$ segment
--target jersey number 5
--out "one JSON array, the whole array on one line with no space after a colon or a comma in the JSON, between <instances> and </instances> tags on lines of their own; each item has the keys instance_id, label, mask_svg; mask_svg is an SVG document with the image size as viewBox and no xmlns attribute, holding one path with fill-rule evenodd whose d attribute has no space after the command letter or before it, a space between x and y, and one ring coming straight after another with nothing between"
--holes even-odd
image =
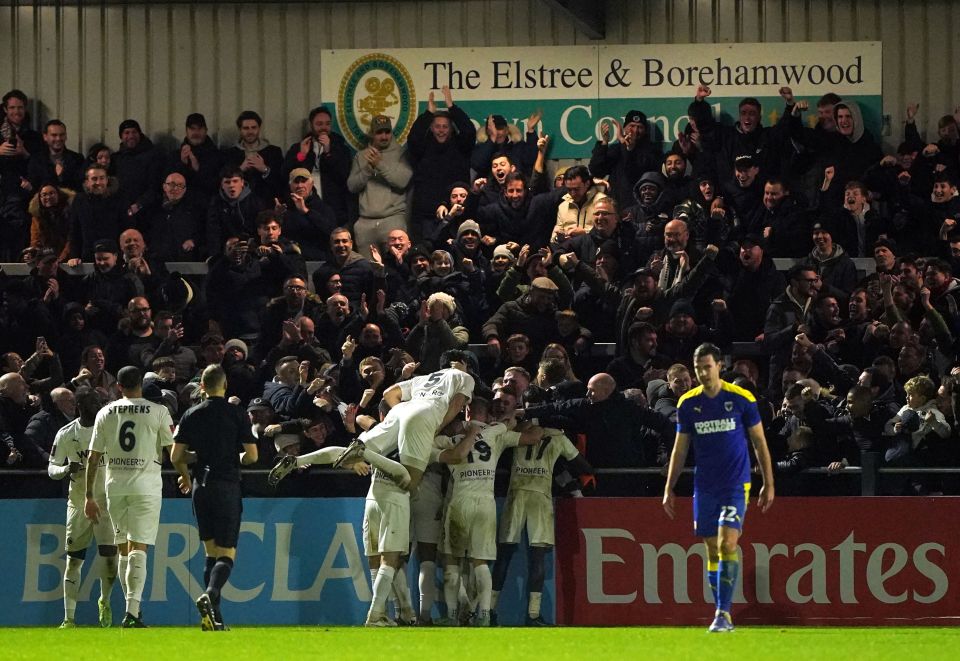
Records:
<instances>
[{"instance_id":1,"label":"jersey number 5","mask_svg":"<svg viewBox=\"0 0 960 661\"><path fill-rule=\"evenodd\" d=\"M135 422L128 420L121 425L119 431L119 437L118 441L122 450L129 452L133 450L136 444L136 437L134 433Z\"/></svg>"}]
</instances>

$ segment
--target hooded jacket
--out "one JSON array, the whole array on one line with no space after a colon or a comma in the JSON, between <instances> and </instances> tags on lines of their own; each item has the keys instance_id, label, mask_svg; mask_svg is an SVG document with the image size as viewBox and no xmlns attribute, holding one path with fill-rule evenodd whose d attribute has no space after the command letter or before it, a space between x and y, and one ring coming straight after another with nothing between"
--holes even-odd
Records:
<instances>
[{"instance_id":1,"label":"hooded jacket","mask_svg":"<svg viewBox=\"0 0 960 661\"><path fill-rule=\"evenodd\" d=\"M607 177L611 185L611 193L617 200L620 209L625 209L634 203L633 196L634 183L645 173L658 170L663 158L662 149L658 143L651 142L649 124L643 115L644 136L635 142L634 149L628 151L622 143L608 144L598 141L592 151L589 167L590 173L597 177Z\"/></svg>"},{"instance_id":2,"label":"hooded jacket","mask_svg":"<svg viewBox=\"0 0 960 661\"><path fill-rule=\"evenodd\" d=\"M223 251L225 240L231 237L251 237L256 235L256 218L258 213L266 208L265 203L255 195L249 185L245 185L238 198L234 200L227 198L222 189L211 200L207 212L206 241L206 249L209 255L216 255Z\"/></svg>"},{"instance_id":3,"label":"hooded jacket","mask_svg":"<svg viewBox=\"0 0 960 661\"><path fill-rule=\"evenodd\" d=\"M247 183L258 197L267 201L272 201L274 197L282 195L287 191L283 177L283 168L284 154L279 147L271 144L261 136L256 145L256 152L263 160L268 169L265 175L252 167L244 172L244 177ZM242 141L238 141L236 145L225 151L223 164L238 168L245 161L247 153L246 146Z\"/></svg>"},{"instance_id":4,"label":"hooded jacket","mask_svg":"<svg viewBox=\"0 0 960 661\"><path fill-rule=\"evenodd\" d=\"M834 106L834 119L841 109L848 109L852 115L853 131L849 137L839 134L840 138L833 142L834 150L826 154L819 163L820 173L828 166L834 167L834 176L826 193L826 206L831 207L842 206L844 189L848 182L862 179L867 170L883 157L882 150L872 135L865 130L860 107L855 101L844 100Z\"/></svg>"},{"instance_id":5,"label":"hooded jacket","mask_svg":"<svg viewBox=\"0 0 960 661\"><path fill-rule=\"evenodd\" d=\"M834 243L832 253L828 256L822 256L816 248L811 251L808 258L821 278L823 286L819 295L827 294L841 301L846 300L856 286L858 280L856 266L852 259L847 255L843 247L838 243Z\"/></svg>"},{"instance_id":6,"label":"hooded jacket","mask_svg":"<svg viewBox=\"0 0 960 661\"><path fill-rule=\"evenodd\" d=\"M414 173L406 157L406 149L397 144L395 137L391 137L389 145L385 149L380 149L381 159L376 169L372 169L361 151L354 155L347 182L347 186L350 193L359 195L359 213L361 218L372 219L382 219L407 213L406 190Z\"/></svg>"}]
</instances>

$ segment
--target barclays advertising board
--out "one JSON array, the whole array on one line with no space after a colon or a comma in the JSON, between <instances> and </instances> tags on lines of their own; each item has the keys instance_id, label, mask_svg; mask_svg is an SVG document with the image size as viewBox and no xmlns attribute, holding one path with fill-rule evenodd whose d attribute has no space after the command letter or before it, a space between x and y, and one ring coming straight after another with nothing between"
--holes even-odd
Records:
<instances>
[{"instance_id":1,"label":"barclays advertising board","mask_svg":"<svg viewBox=\"0 0 960 661\"><path fill-rule=\"evenodd\" d=\"M236 566L222 594L224 615L228 623L240 625L293 625L326 624L357 625L363 623L372 595L369 573L361 538L364 499L246 499ZM0 590L0 625L55 626L62 620L62 578L65 560L65 501L53 500L0 501L0 518L6 525L0 540L0 562L7 568L5 589ZM152 625L186 625L199 623L193 600L200 594L204 557L189 499L165 499L157 542L149 551L147 580L143 603L144 620ZM526 611L524 554L517 553L498 604L501 624L521 624ZM84 565L76 620L80 625L96 623L99 587L96 550L92 545ZM547 563L542 612L551 622L555 611L552 556ZM411 590L417 600L417 569L415 559L407 568ZM111 598L114 614L123 613L123 602L118 583ZM438 574L438 594L442 596L442 576Z\"/></svg>"}]
</instances>

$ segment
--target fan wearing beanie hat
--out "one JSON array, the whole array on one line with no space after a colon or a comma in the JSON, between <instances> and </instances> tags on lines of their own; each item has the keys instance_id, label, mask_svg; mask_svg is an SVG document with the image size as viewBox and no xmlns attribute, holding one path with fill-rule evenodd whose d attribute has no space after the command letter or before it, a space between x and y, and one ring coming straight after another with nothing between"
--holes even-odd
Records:
<instances>
[{"instance_id":1,"label":"fan wearing beanie hat","mask_svg":"<svg viewBox=\"0 0 960 661\"><path fill-rule=\"evenodd\" d=\"M515 263L516 259L514 255L506 245L498 245L494 250L491 265L492 270L496 273L504 273L509 267Z\"/></svg>"},{"instance_id":2,"label":"fan wearing beanie hat","mask_svg":"<svg viewBox=\"0 0 960 661\"><path fill-rule=\"evenodd\" d=\"M470 274L479 268L484 272L489 271L489 261L482 252L481 228L475 220L469 219L464 221L458 226L455 244L450 246L456 268Z\"/></svg>"},{"instance_id":3,"label":"fan wearing beanie hat","mask_svg":"<svg viewBox=\"0 0 960 661\"><path fill-rule=\"evenodd\" d=\"M622 128L613 122L603 122L601 128L602 139L594 146L589 165L590 172L596 177L608 177L611 184L611 195L615 197L621 209L625 209L635 203L633 196L633 187L639 176L646 172L658 170L662 161L662 150L659 144L651 141L649 135L649 127L646 114L642 110L634 109L626 112L623 119Z\"/></svg>"},{"instance_id":4,"label":"fan wearing beanie hat","mask_svg":"<svg viewBox=\"0 0 960 661\"><path fill-rule=\"evenodd\" d=\"M166 159L155 148L151 141L143 132L139 123L133 119L126 119L119 125L120 149L112 156L116 176L120 186L119 196L128 217L134 217L141 209L150 207L157 198L156 184L162 180L162 172ZM139 222L134 219L131 223Z\"/></svg>"},{"instance_id":5,"label":"fan wearing beanie hat","mask_svg":"<svg viewBox=\"0 0 960 661\"><path fill-rule=\"evenodd\" d=\"M809 256L809 260L819 274L822 281L821 294L828 294L838 299L845 300L856 286L858 280L856 266L852 259L835 239L835 225L830 218L822 218L815 221L811 230L814 247Z\"/></svg>"}]
</instances>

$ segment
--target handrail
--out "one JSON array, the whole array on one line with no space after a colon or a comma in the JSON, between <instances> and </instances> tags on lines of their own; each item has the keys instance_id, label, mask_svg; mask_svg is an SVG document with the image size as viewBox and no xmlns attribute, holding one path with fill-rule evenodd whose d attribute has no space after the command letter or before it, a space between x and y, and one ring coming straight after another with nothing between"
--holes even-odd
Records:
<instances>
[{"instance_id":1,"label":"handrail","mask_svg":"<svg viewBox=\"0 0 960 661\"><path fill-rule=\"evenodd\" d=\"M165 262L168 272L178 272L185 275L205 275L208 271L207 262ZM30 265L19 262L12 262L10 263L0 263L0 267L9 275L20 276L29 275ZM875 261L871 258L852 258L857 270L868 275L875 272ZM69 267L64 264L59 265L61 269L70 274L86 274L93 271L93 264L88 261L76 267ZM796 264L805 260L792 258L774 258L773 262L778 271L786 271ZM322 262L314 261L306 262L307 272L311 273L318 268Z\"/></svg>"}]
</instances>

